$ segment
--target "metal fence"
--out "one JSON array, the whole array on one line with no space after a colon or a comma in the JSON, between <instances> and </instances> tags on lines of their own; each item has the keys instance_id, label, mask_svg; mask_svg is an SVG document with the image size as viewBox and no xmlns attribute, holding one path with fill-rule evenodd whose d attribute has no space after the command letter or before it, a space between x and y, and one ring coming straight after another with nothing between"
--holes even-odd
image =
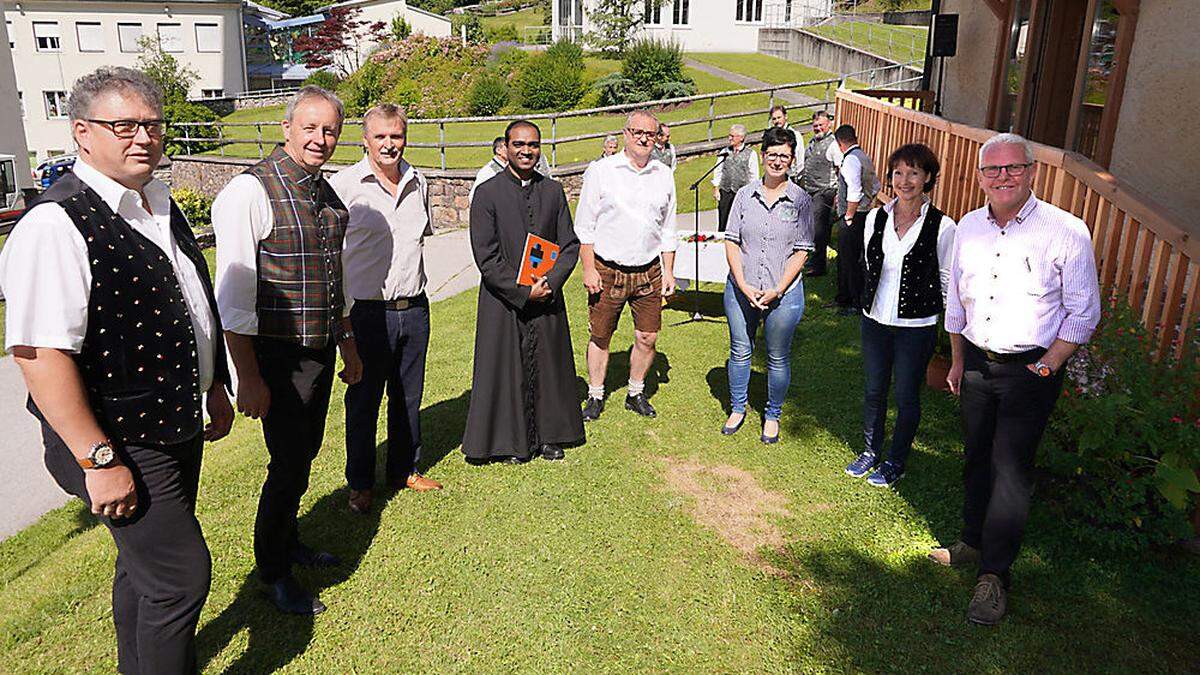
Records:
<instances>
[{"instance_id":1,"label":"metal fence","mask_svg":"<svg viewBox=\"0 0 1200 675\"><path fill-rule=\"evenodd\" d=\"M491 148L492 136L476 140L451 142L446 140L447 126L472 123L505 123L519 119L544 122L549 128L543 130L542 146L549 146L548 160L553 167L558 165L558 149L560 145L603 138L621 130L604 126L588 133L559 136L558 125L560 120L581 117L617 114L645 108L666 108L707 102L705 114L669 122L672 129L704 125L706 140L713 141L715 125L719 121L766 114L780 99L778 94L799 88L823 87L822 96L813 102L798 104L786 103L789 109L815 110L832 108L836 90L845 85L846 80L873 72L864 71L827 79L795 82L643 102L561 112L482 117L415 118L408 121L411 126L437 126L437 142L408 142L408 148L438 149L440 169L447 169L447 150L458 148ZM278 141L264 137L263 129L277 127L278 121L254 122L179 123L171 126L178 132L175 141L184 145L186 154L192 154L194 150L214 151L222 157L231 146L254 146L257 157L263 158ZM716 113L716 101L727 98L764 93L768 95L768 105L724 113ZM919 78L908 78L900 81L877 85L896 87L906 85ZM339 145L363 147L360 141L339 141ZM361 126L361 119L349 119L344 123L349 126ZM253 137L238 135L252 130ZM598 117L597 126L608 120Z\"/></svg>"}]
</instances>

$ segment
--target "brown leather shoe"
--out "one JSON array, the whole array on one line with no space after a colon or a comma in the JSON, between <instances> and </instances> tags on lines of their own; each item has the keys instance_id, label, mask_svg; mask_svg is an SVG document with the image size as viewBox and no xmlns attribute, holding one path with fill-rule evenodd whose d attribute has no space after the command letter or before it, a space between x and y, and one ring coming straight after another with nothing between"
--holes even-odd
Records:
<instances>
[{"instance_id":1,"label":"brown leather shoe","mask_svg":"<svg viewBox=\"0 0 1200 675\"><path fill-rule=\"evenodd\" d=\"M443 489L443 485L432 479L430 479L419 474L414 473L409 475L405 482L406 487L415 491L420 492L439 490Z\"/></svg>"},{"instance_id":2,"label":"brown leather shoe","mask_svg":"<svg viewBox=\"0 0 1200 675\"><path fill-rule=\"evenodd\" d=\"M373 498L372 491L368 490L350 490L349 501L349 509L353 512L359 514L366 514L370 512Z\"/></svg>"},{"instance_id":3,"label":"brown leather shoe","mask_svg":"<svg viewBox=\"0 0 1200 675\"><path fill-rule=\"evenodd\" d=\"M935 548L928 555L929 559L941 565L948 566L958 566L976 564L980 561L980 551L959 540L950 546Z\"/></svg>"},{"instance_id":4,"label":"brown leather shoe","mask_svg":"<svg viewBox=\"0 0 1200 675\"><path fill-rule=\"evenodd\" d=\"M1006 612L1007 593L1001 580L996 574L983 574L978 578L967 613L968 620L975 624L991 626L1000 622Z\"/></svg>"}]
</instances>

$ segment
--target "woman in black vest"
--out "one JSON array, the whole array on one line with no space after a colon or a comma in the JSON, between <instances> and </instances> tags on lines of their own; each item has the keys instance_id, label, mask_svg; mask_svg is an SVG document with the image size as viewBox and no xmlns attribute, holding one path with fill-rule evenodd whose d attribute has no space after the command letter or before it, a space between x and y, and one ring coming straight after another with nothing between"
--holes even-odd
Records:
<instances>
[{"instance_id":1,"label":"woman in black vest","mask_svg":"<svg viewBox=\"0 0 1200 675\"><path fill-rule=\"evenodd\" d=\"M956 223L932 205L927 195L933 189L939 173L939 163L933 152L923 144L907 144L896 150L888 160L887 179L896 197L868 214L864 231L862 349L865 375L864 428L865 449L844 471L853 478L870 474L867 480L873 486L888 487L901 477L920 421L920 388L937 339L938 317L943 308ZM876 466L882 454L889 385L894 376L897 416L887 460Z\"/></svg>"}]
</instances>

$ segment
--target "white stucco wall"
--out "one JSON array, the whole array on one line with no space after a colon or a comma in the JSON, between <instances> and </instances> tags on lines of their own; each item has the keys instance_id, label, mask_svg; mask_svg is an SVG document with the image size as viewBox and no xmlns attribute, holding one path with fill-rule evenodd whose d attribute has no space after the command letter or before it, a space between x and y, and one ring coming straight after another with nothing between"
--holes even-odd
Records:
<instances>
[{"instance_id":1,"label":"white stucco wall","mask_svg":"<svg viewBox=\"0 0 1200 675\"><path fill-rule=\"evenodd\" d=\"M48 119L43 91L69 91L77 78L102 66L137 66L139 54L122 51L118 36L118 23L141 23L144 35L157 35L158 24L181 24L182 51L172 54L200 74L189 95L200 96L204 89L221 89L228 95L246 90L240 1L229 2L173 0L169 2L129 0L98 1L20 0L20 11L12 0L3 0L5 20L12 22L10 39L15 43L12 51L17 87L24 99L26 140L29 148L43 158L51 152L70 152L73 148L67 119ZM34 21L57 22L61 48L56 52L42 52L35 49ZM80 52L78 22L99 22L103 38L103 51ZM219 25L220 49L214 52L198 52L196 23Z\"/></svg>"},{"instance_id":2,"label":"white stucco wall","mask_svg":"<svg viewBox=\"0 0 1200 675\"><path fill-rule=\"evenodd\" d=\"M991 90L993 64L995 59L1000 22L987 6L978 0L942 0L942 13L959 13L959 24L956 56L945 58L945 83L943 89L943 114L949 119L979 127L985 127ZM938 69L935 63L934 69L935 75Z\"/></svg>"}]
</instances>

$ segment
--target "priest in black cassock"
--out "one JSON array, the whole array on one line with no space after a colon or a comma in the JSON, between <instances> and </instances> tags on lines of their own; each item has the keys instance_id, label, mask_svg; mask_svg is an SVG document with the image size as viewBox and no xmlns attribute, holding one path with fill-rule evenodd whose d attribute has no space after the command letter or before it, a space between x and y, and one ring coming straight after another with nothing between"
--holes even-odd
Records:
<instances>
[{"instance_id":1,"label":"priest in black cassock","mask_svg":"<svg viewBox=\"0 0 1200 675\"><path fill-rule=\"evenodd\" d=\"M509 161L507 169L478 186L470 209L470 236L474 258L483 276L479 296L471 398L462 450L471 464L495 461L521 464L539 455L548 460L563 459L562 445L583 442L584 431L576 385L575 364L562 288L577 263L579 247L562 184L535 171L541 155L539 128L528 121L511 122L504 134ZM528 232L560 245L558 259L552 270L531 286L516 283Z\"/></svg>"}]
</instances>

